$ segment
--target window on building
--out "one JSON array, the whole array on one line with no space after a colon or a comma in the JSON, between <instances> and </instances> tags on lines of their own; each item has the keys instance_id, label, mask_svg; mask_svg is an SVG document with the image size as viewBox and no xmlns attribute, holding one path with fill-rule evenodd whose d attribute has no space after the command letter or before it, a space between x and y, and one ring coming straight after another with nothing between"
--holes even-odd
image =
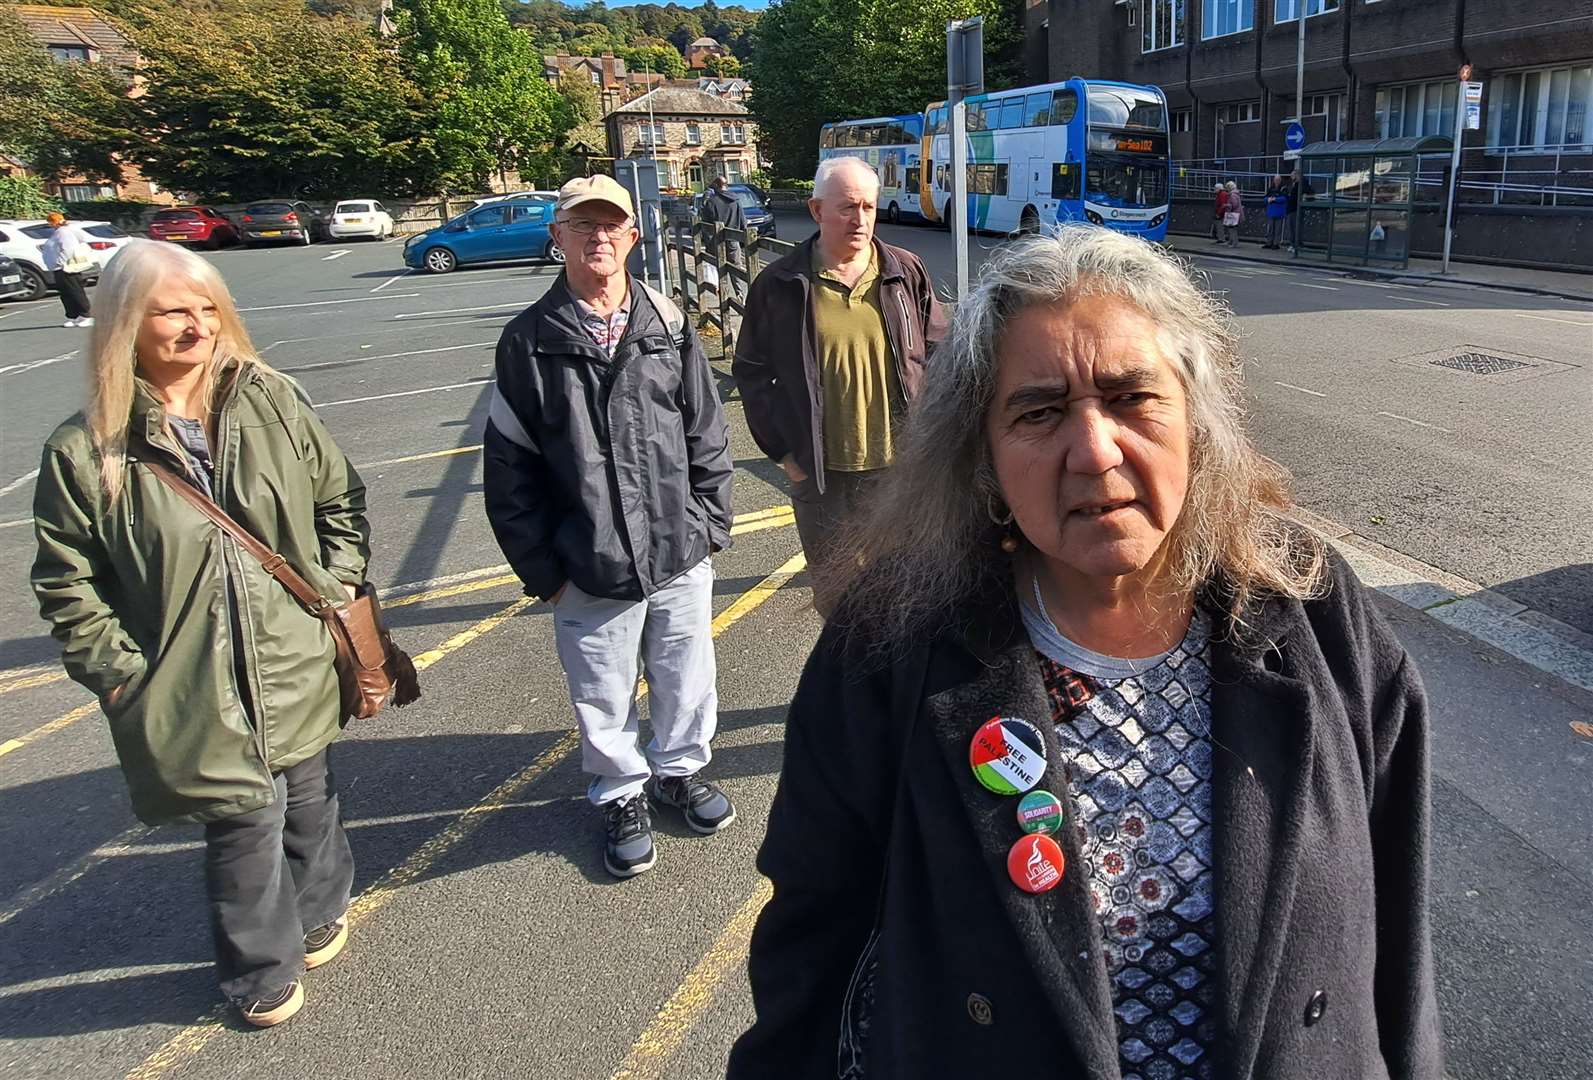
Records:
<instances>
[{"instance_id":1,"label":"window on building","mask_svg":"<svg viewBox=\"0 0 1593 1080\"><path fill-rule=\"evenodd\" d=\"M639 146L650 147L664 146L666 142L665 125L661 122L651 123L643 122L638 125L638 135L637 142Z\"/></svg>"},{"instance_id":2,"label":"window on building","mask_svg":"<svg viewBox=\"0 0 1593 1080\"><path fill-rule=\"evenodd\" d=\"M1188 132L1192 130L1192 111L1188 109L1172 111L1170 115L1170 129L1172 133Z\"/></svg>"},{"instance_id":3,"label":"window on building","mask_svg":"<svg viewBox=\"0 0 1593 1080\"><path fill-rule=\"evenodd\" d=\"M1300 0L1275 0L1275 25L1295 21L1298 16ZM1307 18L1329 12L1336 11L1339 7L1339 0L1306 0L1306 12Z\"/></svg>"},{"instance_id":4,"label":"window on building","mask_svg":"<svg viewBox=\"0 0 1593 1080\"><path fill-rule=\"evenodd\" d=\"M1340 93L1306 95L1304 99L1304 117L1324 117L1322 139L1330 141L1342 139L1344 126L1344 95ZM1294 110L1294 99L1292 95L1285 95L1282 100L1282 112L1287 114L1278 121L1286 127Z\"/></svg>"},{"instance_id":5,"label":"window on building","mask_svg":"<svg viewBox=\"0 0 1593 1080\"><path fill-rule=\"evenodd\" d=\"M1218 123L1227 125L1260 121L1260 100L1253 101L1224 103L1216 106L1215 116Z\"/></svg>"},{"instance_id":6,"label":"window on building","mask_svg":"<svg viewBox=\"0 0 1593 1080\"><path fill-rule=\"evenodd\" d=\"M1202 37L1208 39L1253 30L1253 3L1249 0L1204 0L1202 12Z\"/></svg>"},{"instance_id":7,"label":"window on building","mask_svg":"<svg viewBox=\"0 0 1593 1080\"><path fill-rule=\"evenodd\" d=\"M1511 147L1541 149L1576 148L1585 153L1593 141L1593 65L1574 66L1504 73L1490 79L1485 91L1489 120L1487 141L1490 147Z\"/></svg>"},{"instance_id":8,"label":"window on building","mask_svg":"<svg viewBox=\"0 0 1593 1080\"><path fill-rule=\"evenodd\" d=\"M92 58L89 46L76 44L53 44L46 47L53 59L59 62L89 62Z\"/></svg>"},{"instance_id":9,"label":"window on building","mask_svg":"<svg viewBox=\"0 0 1593 1080\"><path fill-rule=\"evenodd\" d=\"M600 71L594 70L590 72L590 78L593 85L602 86L602 76Z\"/></svg>"},{"instance_id":10,"label":"window on building","mask_svg":"<svg viewBox=\"0 0 1593 1080\"><path fill-rule=\"evenodd\" d=\"M701 141L700 123L688 123L686 126L686 141L687 145L699 145ZM833 131L825 130L824 137L831 137L831 142L825 143L821 140L821 145L833 145Z\"/></svg>"},{"instance_id":11,"label":"window on building","mask_svg":"<svg viewBox=\"0 0 1593 1080\"><path fill-rule=\"evenodd\" d=\"M1379 137L1392 137L1453 134L1458 85L1452 78L1378 88L1375 100L1375 121Z\"/></svg>"},{"instance_id":12,"label":"window on building","mask_svg":"<svg viewBox=\"0 0 1593 1080\"><path fill-rule=\"evenodd\" d=\"M1142 52L1150 52L1183 45L1184 0L1139 0L1142 8L1141 31Z\"/></svg>"},{"instance_id":13,"label":"window on building","mask_svg":"<svg viewBox=\"0 0 1593 1080\"><path fill-rule=\"evenodd\" d=\"M743 181L743 164L741 160L733 158L725 161L725 174L728 181L734 183L739 183Z\"/></svg>"},{"instance_id":14,"label":"window on building","mask_svg":"<svg viewBox=\"0 0 1593 1080\"><path fill-rule=\"evenodd\" d=\"M745 131L745 126L741 124L721 123L721 142L725 144L732 144L737 145L744 144L746 140Z\"/></svg>"},{"instance_id":15,"label":"window on building","mask_svg":"<svg viewBox=\"0 0 1593 1080\"><path fill-rule=\"evenodd\" d=\"M116 193L114 186L95 184L64 184L58 186L59 197L65 202L69 203L80 202L97 199L107 199L115 197Z\"/></svg>"}]
</instances>

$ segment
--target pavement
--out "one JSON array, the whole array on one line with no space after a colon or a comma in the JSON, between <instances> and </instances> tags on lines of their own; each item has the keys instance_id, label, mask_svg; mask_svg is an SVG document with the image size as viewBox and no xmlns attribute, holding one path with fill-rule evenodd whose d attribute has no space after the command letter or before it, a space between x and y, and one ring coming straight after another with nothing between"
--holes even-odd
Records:
<instances>
[{"instance_id":1,"label":"pavement","mask_svg":"<svg viewBox=\"0 0 1593 1080\"><path fill-rule=\"evenodd\" d=\"M333 755L358 868L350 948L309 980L307 1011L281 1030L246 1031L216 1007L195 827L145 828L132 819L104 726L89 695L64 679L25 582L33 544L26 508L41 439L81 403L83 332L60 329L56 302L0 306L0 852L0 1075L10 1078L381 1078L400 1075L563 1080L696 1080L721 1075L728 1046L753 1017L743 969L748 933L768 888L752 867L780 766L783 714L818 628L781 478L750 441L724 361L717 364L735 455L736 546L716 559L715 630L722 718L710 773L739 803L739 823L711 840L662 818L657 869L621 884L601 870L599 818L588 805L547 606L526 601L504 567L480 506L480 451L494 343L503 324L548 286L553 270L533 263L431 276L404 273L393 243L214 252L266 360L300 378L371 489L375 580L397 637L416 657L427 695L416 705L349 728ZM1593 503L1586 424L1593 307L1483 288L1372 281L1196 256L1196 266L1236 307L1257 441L1293 470L1304 518L1349 551L1423 673L1432 700L1434 772L1433 919L1450 1076L1468 1079L1593 1076L1585 1023L1593 997L1593 803L1593 702L1576 633L1593 632ZM933 229L882 228L885 238L920 251L936 280L949 280L949 238ZM1486 375L1435 365L1459 347L1521 364ZM804 236L796 219L780 222L784 239ZM978 237L976 263L998 242Z\"/></svg>"}]
</instances>

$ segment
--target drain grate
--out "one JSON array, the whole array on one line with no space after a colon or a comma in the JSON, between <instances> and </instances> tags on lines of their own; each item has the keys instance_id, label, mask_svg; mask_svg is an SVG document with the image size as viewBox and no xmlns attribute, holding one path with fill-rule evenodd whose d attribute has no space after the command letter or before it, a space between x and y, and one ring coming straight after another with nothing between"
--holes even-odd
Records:
<instances>
[{"instance_id":1,"label":"drain grate","mask_svg":"<svg viewBox=\"0 0 1593 1080\"><path fill-rule=\"evenodd\" d=\"M1430 361L1433 365L1481 375L1489 375L1532 366L1523 362L1491 354L1471 351L1463 351L1446 358Z\"/></svg>"}]
</instances>

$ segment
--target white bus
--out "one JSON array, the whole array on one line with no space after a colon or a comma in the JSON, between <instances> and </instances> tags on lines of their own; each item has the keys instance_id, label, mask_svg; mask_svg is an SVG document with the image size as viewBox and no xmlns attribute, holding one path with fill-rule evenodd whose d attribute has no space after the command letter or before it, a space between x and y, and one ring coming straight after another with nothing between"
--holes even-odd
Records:
<instances>
[{"instance_id":1,"label":"white bus","mask_svg":"<svg viewBox=\"0 0 1593 1080\"><path fill-rule=\"evenodd\" d=\"M879 218L893 223L919 220L920 165L924 117L920 114L905 115L833 122L821 127L819 155L820 161L839 156L857 156L867 161L880 177L881 187L878 203Z\"/></svg>"}]
</instances>

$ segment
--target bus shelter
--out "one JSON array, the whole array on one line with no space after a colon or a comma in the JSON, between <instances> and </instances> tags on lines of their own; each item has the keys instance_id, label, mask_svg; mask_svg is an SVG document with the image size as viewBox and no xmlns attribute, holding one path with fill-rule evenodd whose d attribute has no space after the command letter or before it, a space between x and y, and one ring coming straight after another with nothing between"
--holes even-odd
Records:
<instances>
[{"instance_id":1,"label":"bus shelter","mask_svg":"<svg viewBox=\"0 0 1593 1080\"><path fill-rule=\"evenodd\" d=\"M1316 143L1301 149L1299 164L1302 180L1299 196L1300 253L1324 255L1328 262L1407 267L1413 210L1443 201L1443 183L1431 190L1432 168L1423 169L1423 158L1441 158L1446 173L1453 143L1444 135Z\"/></svg>"}]
</instances>

